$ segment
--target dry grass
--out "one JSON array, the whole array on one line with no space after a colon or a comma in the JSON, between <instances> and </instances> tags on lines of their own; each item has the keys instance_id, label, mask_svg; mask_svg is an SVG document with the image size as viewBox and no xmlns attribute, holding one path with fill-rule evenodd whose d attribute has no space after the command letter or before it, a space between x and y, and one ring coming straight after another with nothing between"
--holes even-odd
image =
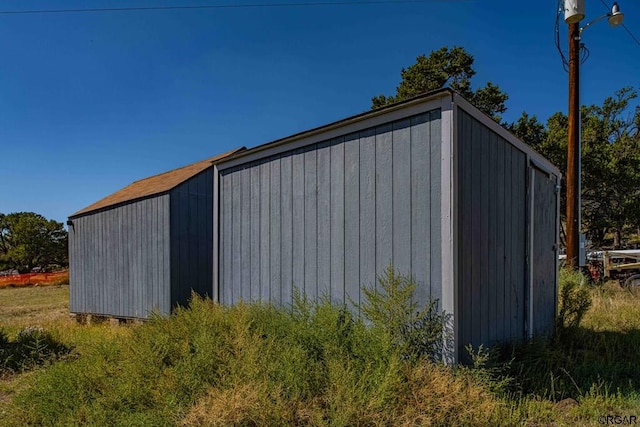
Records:
<instances>
[{"instance_id":1,"label":"dry grass","mask_svg":"<svg viewBox=\"0 0 640 427\"><path fill-rule=\"evenodd\" d=\"M108 322L92 325L79 325L69 312L69 285L53 285L51 286L13 287L0 289L0 327L11 334L30 326L39 326L48 330L64 343L82 350L84 345L90 346L96 342L127 335L133 326L125 327L112 327Z\"/></svg>"},{"instance_id":2,"label":"dry grass","mask_svg":"<svg viewBox=\"0 0 640 427\"><path fill-rule=\"evenodd\" d=\"M211 427L235 425L253 425L257 426L276 425L319 425L322 419L322 413L321 406L316 402L307 403L295 402L285 399L280 389L269 387L266 383L254 382L240 384L232 388L224 389L210 387L204 396L190 408L180 425L185 426L202 426Z\"/></svg>"},{"instance_id":3,"label":"dry grass","mask_svg":"<svg viewBox=\"0 0 640 427\"><path fill-rule=\"evenodd\" d=\"M634 288L630 289L621 287L617 281L610 281L601 287L593 290L592 295L592 306L585 316L582 324L585 327L597 331L610 331L623 332L640 329L640 305L638 302L640 298L640 290Z\"/></svg>"},{"instance_id":4,"label":"dry grass","mask_svg":"<svg viewBox=\"0 0 640 427\"><path fill-rule=\"evenodd\" d=\"M479 384L472 376L470 371L463 370L454 375L449 367L427 363L406 370L408 390L399 406L401 413L393 424L400 426L435 426L454 425L477 426L495 425L494 417L505 409L504 403Z\"/></svg>"},{"instance_id":5,"label":"dry grass","mask_svg":"<svg viewBox=\"0 0 640 427\"><path fill-rule=\"evenodd\" d=\"M342 412L356 411L344 423L333 417L327 418L327 409L333 404L330 394L325 400L293 401L285 399L281 390L260 382L250 382L227 388L210 387L206 394L193 405L181 422L181 426L278 425L308 425L313 426L340 425L395 426L441 426L456 425L475 426L498 425L508 413L508 404L485 389L466 370L456 373L447 367L426 362L416 366L406 367L406 382L394 405L385 407L358 406L353 402L344 402Z\"/></svg>"},{"instance_id":6,"label":"dry grass","mask_svg":"<svg viewBox=\"0 0 640 427\"><path fill-rule=\"evenodd\" d=\"M17 288L0 288L0 327L4 327L9 331L35 325L42 326L58 325L69 322L69 286L64 285L60 286L31 287Z\"/></svg>"},{"instance_id":7,"label":"dry grass","mask_svg":"<svg viewBox=\"0 0 640 427\"><path fill-rule=\"evenodd\" d=\"M41 326L49 328L53 325L67 325L71 323L68 310L69 286L45 286L47 287L0 288L0 327L11 334L28 326ZM16 393L25 388L31 373L8 376L0 379L0 419L1 419L12 398Z\"/></svg>"}]
</instances>

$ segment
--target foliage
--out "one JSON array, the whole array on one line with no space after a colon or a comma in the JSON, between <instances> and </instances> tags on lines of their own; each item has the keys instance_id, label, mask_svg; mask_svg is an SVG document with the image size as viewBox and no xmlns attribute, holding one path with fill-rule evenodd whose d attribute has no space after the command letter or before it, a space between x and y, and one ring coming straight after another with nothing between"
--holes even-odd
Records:
<instances>
[{"instance_id":1,"label":"foliage","mask_svg":"<svg viewBox=\"0 0 640 427\"><path fill-rule=\"evenodd\" d=\"M106 340L74 359L57 363L35 377L31 386L18 394L12 412L15 425L51 424L70 425L176 425L391 425L399 423L423 426L428 419L431 425L485 425L494 419L494 409L504 406L473 379L422 359L406 360L406 351L417 345L409 339L403 347L396 346L388 330L380 324L387 310L394 311L393 325L407 338L417 333L415 319L423 319L407 309L413 307L411 281L397 275L391 268L381 280L381 288L391 292L385 294L369 290L375 297L376 313L369 322L352 314L343 306L332 305L328 300L313 302L298 294L292 307L287 309L258 304L224 307L194 296L189 308L179 308L168 318L157 316L133 330L130 337L119 340Z\"/></svg>"},{"instance_id":2,"label":"foliage","mask_svg":"<svg viewBox=\"0 0 640 427\"><path fill-rule=\"evenodd\" d=\"M222 307L205 300L194 301L190 309L181 309L169 318L156 318L142 326L76 325L41 311L38 320L74 350L75 357L0 382L0 425L371 425L406 426L491 425L502 426L525 425L596 425L603 414L640 414L640 372L637 368L637 355L640 351L640 291L609 285L588 288L593 303L577 328L568 329L562 338L540 339L509 347L476 350L471 367L450 367L422 360L408 361L398 354L390 360L387 336L371 325L347 314L342 306L325 306L325 314L317 313L318 306L299 296L296 308L278 309L267 306ZM2 290L23 308L30 307L21 295L36 300L38 292L50 298L53 287ZM29 315L6 315L3 323L10 333L24 326ZM18 313L2 295L0 313ZM568 407L559 399L574 398Z\"/></svg>"},{"instance_id":3,"label":"foliage","mask_svg":"<svg viewBox=\"0 0 640 427\"><path fill-rule=\"evenodd\" d=\"M461 365L456 369L471 377L477 382L484 385L485 388L495 394L501 395L505 395L514 384L514 379L510 375L510 365L511 361L501 361L500 346L488 348L481 345L476 349L469 343L465 348L469 356L471 362L469 366Z\"/></svg>"},{"instance_id":4,"label":"foliage","mask_svg":"<svg viewBox=\"0 0 640 427\"><path fill-rule=\"evenodd\" d=\"M637 98L637 93L633 88L627 87L617 91L613 97L607 97L601 105L582 106L581 110L582 172L581 192L582 208L582 227L596 247L602 246L608 233L612 233L614 237L613 246L617 248L623 245L623 235L626 229L634 229L640 226L640 134L638 128L640 121L640 107L632 107L632 101ZM522 116L508 127L514 134L546 157L562 171L566 171L567 159L567 137L568 119L566 115L558 112L549 117L546 126L539 122L536 117L523 112ZM561 198L561 215L564 221L566 210L566 183L563 175Z\"/></svg>"},{"instance_id":5,"label":"foliage","mask_svg":"<svg viewBox=\"0 0 640 427\"><path fill-rule=\"evenodd\" d=\"M636 227L640 226L640 135L637 128L640 123L640 106L630 113L630 102L637 97L637 92L628 87L617 91L614 97L608 97L601 106L592 105L582 109L583 172L582 176L583 184L582 198L583 208L583 220L589 231L589 237L595 241L602 241L606 232L612 232L614 236L614 247L621 247L622 234L626 226Z\"/></svg>"},{"instance_id":6,"label":"foliage","mask_svg":"<svg viewBox=\"0 0 640 427\"><path fill-rule=\"evenodd\" d=\"M4 331L0 329L0 374L7 373L21 372L52 362L69 354L70 350L67 346L57 341L52 334L41 328L37 327L29 327L19 331L14 341L11 341Z\"/></svg>"},{"instance_id":7,"label":"foliage","mask_svg":"<svg viewBox=\"0 0 640 427\"><path fill-rule=\"evenodd\" d=\"M413 297L416 286L415 282L412 278L401 275L390 265L378 279L378 286L364 287L363 292L366 298L365 304L361 308L362 312L373 325L388 337L392 344L398 348L405 358L410 359L426 358L432 361L442 360L442 356L446 318L446 314L439 312L438 301L430 299L425 308L420 309Z\"/></svg>"},{"instance_id":8,"label":"foliage","mask_svg":"<svg viewBox=\"0 0 640 427\"><path fill-rule=\"evenodd\" d=\"M473 68L474 58L463 47L455 46L453 48L445 47L433 51L427 56L423 54L416 58L416 63L401 70L401 82L397 87L395 96L380 95L372 98L372 108L377 108L397 102L420 94L424 92L435 90L447 86L458 92L483 111L499 122L502 118L498 115L506 111L505 103L509 97L490 81L483 87L472 90L471 81L476 72Z\"/></svg>"},{"instance_id":9,"label":"foliage","mask_svg":"<svg viewBox=\"0 0 640 427\"><path fill-rule=\"evenodd\" d=\"M578 327L583 318L591 305L591 297L589 291L586 286L586 279L579 271L575 271L568 268L561 268L559 276L559 287L557 325L559 332L565 329Z\"/></svg>"},{"instance_id":10,"label":"foliage","mask_svg":"<svg viewBox=\"0 0 640 427\"><path fill-rule=\"evenodd\" d=\"M33 268L38 267L45 269L52 265L63 266L68 265L67 257L68 235L62 224L53 220L48 220L41 215L31 212L19 212L7 214L0 213L0 269L15 269L21 273L30 272Z\"/></svg>"}]
</instances>

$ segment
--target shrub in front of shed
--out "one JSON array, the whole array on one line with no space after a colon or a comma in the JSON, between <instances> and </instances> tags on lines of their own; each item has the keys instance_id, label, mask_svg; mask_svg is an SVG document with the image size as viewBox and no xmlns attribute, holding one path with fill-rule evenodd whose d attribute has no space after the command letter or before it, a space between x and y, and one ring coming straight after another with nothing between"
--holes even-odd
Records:
<instances>
[{"instance_id":1,"label":"shrub in front of shed","mask_svg":"<svg viewBox=\"0 0 640 427\"><path fill-rule=\"evenodd\" d=\"M16 399L14 425L44 424L183 425L291 424L304 425L392 425L397 418L415 424L432 417L436 424L459 421L469 425L480 425L490 418L490 414L474 415L473 408L499 407L498 403L472 379L456 375L450 368L436 366L422 358L409 357L412 340L406 340L407 345L397 345L390 332L379 323L386 311L394 313L392 323L400 328L413 324L415 314L405 307L412 307L409 281L391 272L389 284L379 283L377 318L365 319L328 300L310 301L300 295L288 309L258 303L223 306L193 295L189 308L179 308L169 317L155 316L122 339L106 341L72 360L63 361L37 374L31 387L22 391ZM436 386L439 391L418 405L414 399ZM468 393L463 386L470 384L477 391ZM444 404L446 398L448 410L439 412Z\"/></svg>"}]
</instances>

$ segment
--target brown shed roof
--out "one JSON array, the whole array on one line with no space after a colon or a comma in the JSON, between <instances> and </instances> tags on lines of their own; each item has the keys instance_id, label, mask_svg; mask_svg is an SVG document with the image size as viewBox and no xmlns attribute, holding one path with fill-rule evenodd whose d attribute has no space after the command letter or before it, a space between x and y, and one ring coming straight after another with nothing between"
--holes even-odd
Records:
<instances>
[{"instance_id":1,"label":"brown shed roof","mask_svg":"<svg viewBox=\"0 0 640 427\"><path fill-rule=\"evenodd\" d=\"M217 156L166 172L136 181L122 189L96 202L73 214L69 217L75 217L116 205L135 200L167 192L182 183L210 167L214 162L230 156L245 149L242 147Z\"/></svg>"}]
</instances>

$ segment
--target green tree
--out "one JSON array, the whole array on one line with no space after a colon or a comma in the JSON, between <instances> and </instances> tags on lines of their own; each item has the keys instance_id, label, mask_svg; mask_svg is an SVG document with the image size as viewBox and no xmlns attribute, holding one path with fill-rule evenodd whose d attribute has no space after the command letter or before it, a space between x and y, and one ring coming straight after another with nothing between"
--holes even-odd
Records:
<instances>
[{"instance_id":1,"label":"green tree","mask_svg":"<svg viewBox=\"0 0 640 427\"><path fill-rule=\"evenodd\" d=\"M477 107L497 121L501 120L500 114L506 111L505 103L508 98L507 94L501 91L499 87L489 82L483 87L472 91L471 80L476 73L473 68L474 58L462 47L454 46L453 48L443 47L432 52L427 56L423 54L416 58L416 63L401 70L401 82L397 87L395 96L380 95L372 98L372 109L377 108L415 96L425 92L442 88L446 86L458 92Z\"/></svg>"},{"instance_id":2,"label":"green tree","mask_svg":"<svg viewBox=\"0 0 640 427\"><path fill-rule=\"evenodd\" d=\"M614 247L619 248L623 243L623 234L626 228L637 227L640 222L640 136L638 130L640 119L640 108L636 107L631 112L631 103L638 95L630 86L617 91L613 97L608 97L601 106L592 105L582 108L582 215L584 227L590 239L602 243L607 232L612 233L614 238Z\"/></svg>"},{"instance_id":3,"label":"green tree","mask_svg":"<svg viewBox=\"0 0 640 427\"><path fill-rule=\"evenodd\" d=\"M63 266L68 264L67 258L68 236L62 223L47 219L41 215L31 212L19 212L5 215L0 212L0 269L16 269L21 273L28 272L37 267L44 269L54 265Z\"/></svg>"},{"instance_id":4,"label":"green tree","mask_svg":"<svg viewBox=\"0 0 640 427\"><path fill-rule=\"evenodd\" d=\"M640 123L640 107L631 108L631 102L638 97L634 88L626 87L616 92L614 96L606 98L602 105L581 106L581 134L582 148L581 199L582 231L586 232L588 238L598 246L603 245L608 232L614 235L614 247L620 247L623 243L623 234L626 229L637 228L640 224L640 135L638 130ZM515 122L508 126L511 132L538 151L552 162L562 171L566 171L567 159L567 138L568 120L567 116L558 112L549 117L545 127L536 118L525 113ZM564 224L566 209L566 187L563 175L561 198L561 219ZM564 230L560 238L564 242Z\"/></svg>"},{"instance_id":5,"label":"green tree","mask_svg":"<svg viewBox=\"0 0 640 427\"><path fill-rule=\"evenodd\" d=\"M507 127L512 133L524 142L536 149L542 145L547 138L547 131L545 125L539 121L535 115L530 116L525 112L523 112L516 122L510 124Z\"/></svg>"}]
</instances>

